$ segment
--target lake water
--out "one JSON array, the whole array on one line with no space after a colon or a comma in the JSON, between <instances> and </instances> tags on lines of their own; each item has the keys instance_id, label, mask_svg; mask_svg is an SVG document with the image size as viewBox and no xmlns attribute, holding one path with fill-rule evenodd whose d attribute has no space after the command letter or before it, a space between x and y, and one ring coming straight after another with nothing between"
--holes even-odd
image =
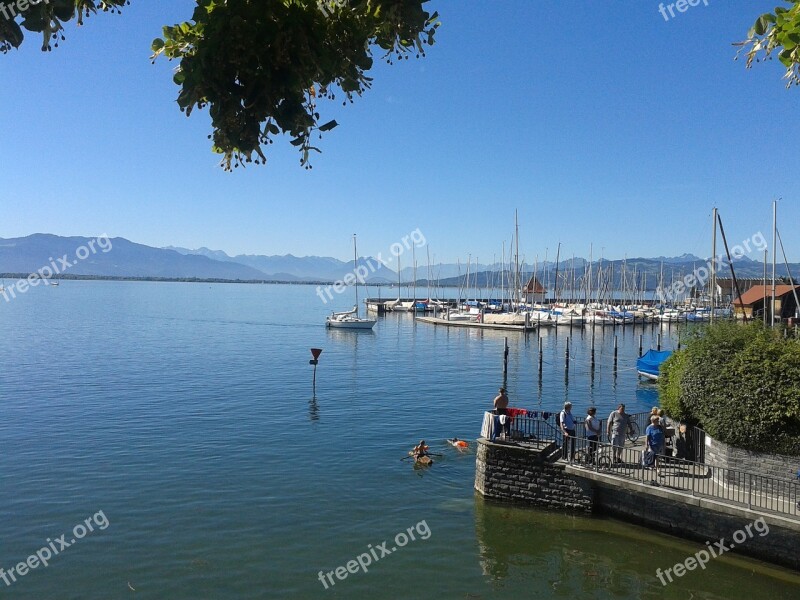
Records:
<instances>
[{"instance_id":1,"label":"lake water","mask_svg":"<svg viewBox=\"0 0 800 600\"><path fill-rule=\"evenodd\" d=\"M474 454L458 454L443 441L452 436L474 440L501 379L504 337L510 345L508 384L513 406L555 411L568 397L579 415L593 402L603 416L621 401L634 413L658 403L654 386L639 384L634 369L640 332L648 349L660 328L619 329L619 371L612 370L613 330L597 331L597 366L592 380L588 360L589 329L572 332L570 377L563 371L567 330L544 332L544 374L537 375L538 334L438 328L413 321L409 313L382 317L371 334L328 330L322 324L328 310L309 286L247 285L64 281L59 287L36 288L6 304L0 296L3 366L0 375L0 566L7 571L64 534L69 547L6 587L0 578L0 597L35 600L337 598L493 599L498 598L764 598L798 598L800 579L795 574L738 557L725 557L662 588L654 570L668 568L702 547L614 520L573 516L486 503L474 493ZM429 470L416 470L402 457L422 437L442 456ZM367 569L323 585L318 572L334 571L360 555L375 557ZM312 394L311 346L322 348L315 399ZM349 308L350 296L337 298L336 310Z\"/></svg>"}]
</instances>

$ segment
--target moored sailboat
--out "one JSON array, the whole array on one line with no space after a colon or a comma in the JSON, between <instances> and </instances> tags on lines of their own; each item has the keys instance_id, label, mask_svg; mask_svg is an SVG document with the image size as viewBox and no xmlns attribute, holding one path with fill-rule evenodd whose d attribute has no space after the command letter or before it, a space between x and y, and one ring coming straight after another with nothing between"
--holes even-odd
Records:
<instances>
[{"instance_id":1,"label":"moored sailboat","mask_svg":"<svg viewBox=\"0 0 800 600\"><path fill-rule=\"evenodd\" d=\"M358 308L358 277L355 278L355 305L353 309L349 311L339 312L334 312L326 318L326 326L331 328L350 329L363 330L367 329L371 330L376 323L376 320L365 318L360 318ZM357 272L357 256L356 235L353 233L354 255L354 272Z\"/></svg>"}]
</instances>

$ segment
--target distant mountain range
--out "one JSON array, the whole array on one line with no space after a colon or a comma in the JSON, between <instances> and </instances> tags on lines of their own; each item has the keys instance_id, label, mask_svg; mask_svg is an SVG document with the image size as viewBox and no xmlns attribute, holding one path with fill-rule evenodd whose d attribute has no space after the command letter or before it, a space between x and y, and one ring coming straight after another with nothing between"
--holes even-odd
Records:
<instances>
[{"instance_id":1,"label":"distant mountain range","mask_svg":"<svg viewBox=\"0 0 800 600\"><path fill-rule=\"evenodd\" d=\"M353 270L353 263L327 257L262 256L246 255L231 257L224 252L206 249L190 250L179 248L157 248L135 243L123 238L100 239L85 237L64 237L48 234L34 234L27 237L0 239L0 276L22 276L44 269L47 275L74 277L149 278L158 279L197 279L243 281L320 282L332 282L340 279ZM397 274L370 257L359 258L358 264L367 270L366 282L374 284L397 281Z\"/></svg>"},{"instance_id":2,"label":"distant mountain range","mask_svg":"<svg viewBox=\"0 0 800 600\"><path fill-rule=\"evenodd\" d=\"M345 262L331 257L321 257L315 256L297 257L290 254L269 256L263 255L244 255L230 256L223 251L209 249L204 247L196 250L170 246L165 249L187 256L203 256L220 262L244 265L259 271L263 277L285 281L337 281L354 269L352 261ZM397 274L372 257L359 258L358 265L366 267L368 274L365 280L369 283L390 283L397 280Z\"/></svg>"},{"instance_id":3,"label":"distant mountain range","mask_svg":"<svg viewBox=\"0 0 800 600\"><path fill-rule=\"evenodd\" d=\"M48 234L35 234L19 238L0 239L0 276L23 276L49 267L58 276L172 279L203 279L236 281L333 282L353 271L353 264L330 257L284 255L280 256L250 255L230 256L223 251L201 248L194 250L176 247L156 248L132 242L123 238L112 238L101 245L102 240L85 237L64 237ZM638 283L646 275L647 289L654 289L658 284L662 270L665 286L705 264L705 260L690 254L677 257L637 258L602 262L605 282L612 277L616 288L620 287L623 269L630 286L635 269ZM500 287L502 264L455 264L418 265L416 271L418 284L426 285L428 279L440 285L463 285L469 267L470 285ZM371 257L362 257L357 263L367 271L367 284L395 284L398 280L398 273ZM583 275L589 262L582 258L570 259L558 263L559 287L563 288L572 278L573 263L576 281ZM763 264L745 257L734 262L737 277L759 279L763 272ZM540 281L553 287L557 265L550 261L537 264L536 274ZM404 285L413 280L414 269L409 266L402 269L401 276ZM533 265L528 263L521 268L526 280L534 273ZM794 275L800 274L800 264L789 265ZM602 261L593 261L592 268L595 276ZM717 276L729 277L731 272L726 268ZM509 280L508 265L502 279ZM780 274L785 274L785 267L780 266Z\"/></svg>"}]
</instances>

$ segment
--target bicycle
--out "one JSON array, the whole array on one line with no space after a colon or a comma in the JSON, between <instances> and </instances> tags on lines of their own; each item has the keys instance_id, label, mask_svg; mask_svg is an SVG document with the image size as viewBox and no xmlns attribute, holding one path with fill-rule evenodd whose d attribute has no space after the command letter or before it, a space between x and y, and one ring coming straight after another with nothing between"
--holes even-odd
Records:
<instances>
[{"instance_id":1,"label":"bicycle","mask_svg":"<svg viewBox=\"0 0 800 600\"><path fill-rule=\"evenodd\" d=\"M606 470L611 468L612 464L612 460L605 451L605 447L597 445L593 456L590 455L588 448L583 448L576 451L574 456L573 463L577 463L580 466L588 468L596 466L600 469Z\"/></svg>"}]
</instances>

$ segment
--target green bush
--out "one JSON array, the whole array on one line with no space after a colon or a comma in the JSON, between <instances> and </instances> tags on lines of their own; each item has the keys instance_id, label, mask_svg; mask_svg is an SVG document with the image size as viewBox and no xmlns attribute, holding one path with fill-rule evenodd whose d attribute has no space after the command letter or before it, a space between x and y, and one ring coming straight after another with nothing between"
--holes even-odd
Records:
<instances>
[{"instance_id":1,"label":"green bush","mask_svg":"<svg viewBox=\"0 0 800 600\"><path fill-rule=\"evenodd\" d=\"M682 401L681 392L681 384L682 374L685 368L687 352L680 351L672 354L660 367L659 383L660 393L660 404L671 417L686 422L694 422L692 415Z\"/></svg>"},{"instance_id":2,"label":"green bush","mask_svg":"<svg viewBox=\"0 0 800 600\"><path fill-rule=\"evenodd\" d=\"M659 380L662 405L672 417L702 426L713 438L745 449L795 455L800 455L800 343L794 339L784 339L780 330L764 328L761 323L746 325L723 322L703 329L692 335L684 350L674 353L662 367L662 375Z\"/></svg>"}]
</instances>

